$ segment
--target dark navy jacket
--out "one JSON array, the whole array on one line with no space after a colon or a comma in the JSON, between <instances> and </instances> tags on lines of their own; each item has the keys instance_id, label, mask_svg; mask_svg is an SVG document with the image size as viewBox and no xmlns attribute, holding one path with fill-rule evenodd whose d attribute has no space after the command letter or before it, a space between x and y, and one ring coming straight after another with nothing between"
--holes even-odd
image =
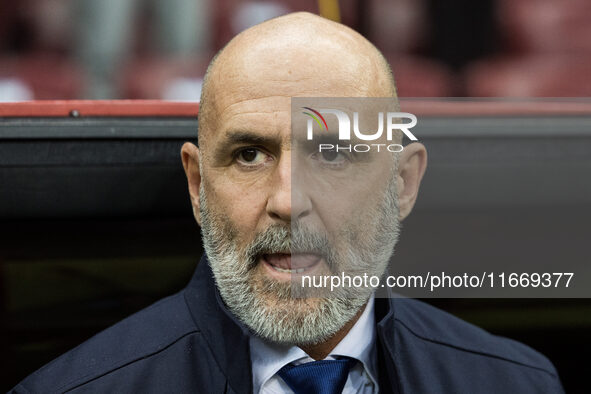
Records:
<instances>
[{"instance_id":1,"label":"dark navy jacket","mask_svg":"<svg viewBox=\"0 0 591 394\"><path fill-rule=\"evenodd\" d=\"M180 293L164 299L109 328L35 372L14 388L14 393L252 393L252 379L247 332L225 309L216 288L208 261L203 257L190 284ZM556 370L544 356L517 342L495 336L437 309L415 300L394 298L376 300L376 318L378 341L380 392L401 394L442 393L563 393Z\"/></svg>"}]
</instances>

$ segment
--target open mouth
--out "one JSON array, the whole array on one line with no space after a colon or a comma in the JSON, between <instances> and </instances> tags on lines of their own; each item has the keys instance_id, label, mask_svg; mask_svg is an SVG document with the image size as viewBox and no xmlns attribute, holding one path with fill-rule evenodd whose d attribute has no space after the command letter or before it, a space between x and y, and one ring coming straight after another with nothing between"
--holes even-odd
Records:
<instances>
[{"instance_id":1,"label":"open mouth","mask_svg":"<svg viewBox=\"0 0 591 394\"><path fill-rule=\"evenodd\" d=\"M300 274L312 270L321 261L322 257L319 254L305 253L292 254L288 253L275 253L271 254L266 254L262 255L263 262L274 271L284 274Z\"/></svg>"}]
</instances>

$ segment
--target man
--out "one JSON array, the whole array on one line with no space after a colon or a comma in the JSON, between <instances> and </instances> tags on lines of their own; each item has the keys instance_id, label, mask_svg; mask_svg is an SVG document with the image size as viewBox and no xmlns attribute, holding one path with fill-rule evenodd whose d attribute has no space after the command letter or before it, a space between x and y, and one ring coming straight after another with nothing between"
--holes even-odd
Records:
<instances>
[{"instance_id":1,"label":"man","mask_svg":"<svg viewBox=\"0 0 591 394\"><path fill-rule=\"evenodd\" d=\"M398 225L412 210L426 165L426 149L419 143L408 144L401 152L352 158L332 149L325 152L307 151L306 142L291 126L291 103L299 97L396 97L394 82L385 59L368 41L348 28L313 15L298 13L268 21L236 36L212 62L208 71L200 108L199 148L187 142L181 151L195 218L202 228L206 256L202 259L190 284L183 291L152 306L123 321L42 368L14 388L14 392L66 392L339 393L499 393L503 392L562 393L558 375L549 360L524 345L494 336L431 307L413 300L376 298L371 287L324 297L295 297L297 277L330 273L363 271L382 277L397 238Z\"/></svg>"}]
</instances>

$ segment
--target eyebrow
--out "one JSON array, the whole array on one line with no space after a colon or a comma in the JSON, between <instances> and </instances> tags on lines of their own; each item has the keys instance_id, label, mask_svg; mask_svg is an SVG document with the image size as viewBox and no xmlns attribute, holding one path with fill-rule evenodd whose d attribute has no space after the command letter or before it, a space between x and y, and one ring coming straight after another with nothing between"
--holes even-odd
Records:
<instances>
[{"instance_id":1,"label":"eyebrow","mask_svg":"<svg viewBox=\"0 0 591 394\"><path fill-rule=\"evenodd\" d=\"M277 137L273 136L266 136L262 135L249 131L238 130L228 132L222 145L243 144L259 144L263 145L276 144L280 143Z\"/></svg>"},{"instance_id":2,"label":"eyebrow","mask_svg":"<svg viewBox=\"0 0 591 394\"><path fill-rule=\"evenodd\" d=\"M337 145L339 142L344 143L338 139L338 134L336 133L329 134L315 135L313 140L308 140L304 138L298 138L296 141L298 146L302 147L309 150L317 150L319 144L330 144Z\"/></svg>"},{"instance_id":3,"label":"eyebrow","mask_svg":"<svg viewBox=\"0 0 591 394\"><path fill-rule=\"evenodd\" d=\"M271 148L275 148L281 145L281 138L277 136L262 135L253 131L245 130L229 130L224 137L215 150L215 155L222 156L235 145L257 145Z\"/></svg>"}]
</instances>

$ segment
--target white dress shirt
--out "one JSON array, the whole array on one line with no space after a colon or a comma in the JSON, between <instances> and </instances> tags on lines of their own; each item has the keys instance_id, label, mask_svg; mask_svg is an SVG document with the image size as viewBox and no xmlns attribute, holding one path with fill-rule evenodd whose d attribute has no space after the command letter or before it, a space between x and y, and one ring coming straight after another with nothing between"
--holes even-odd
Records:
<instances>
[{"instance_id":1,"label":"white dress shirt","mask_svg":"<svg viewBox=\"0 0 591 394\"><path fill-rule=\"evenodd\" d=\"M348 333L330 353L324 360L334 360L338 355L353 358L359 361L350 371L342 393L374 394L378 393L377 374L377 357L375 345L374 294L369 300L363 313ZM265 341L255 336L250 336L250 347L253 376L253 388L255 394L292 394L293 392L277 373L281 368L291 363L296 365L316 361L311 358L299 347L274 344Z\"/></svg>"}]
</instances>

